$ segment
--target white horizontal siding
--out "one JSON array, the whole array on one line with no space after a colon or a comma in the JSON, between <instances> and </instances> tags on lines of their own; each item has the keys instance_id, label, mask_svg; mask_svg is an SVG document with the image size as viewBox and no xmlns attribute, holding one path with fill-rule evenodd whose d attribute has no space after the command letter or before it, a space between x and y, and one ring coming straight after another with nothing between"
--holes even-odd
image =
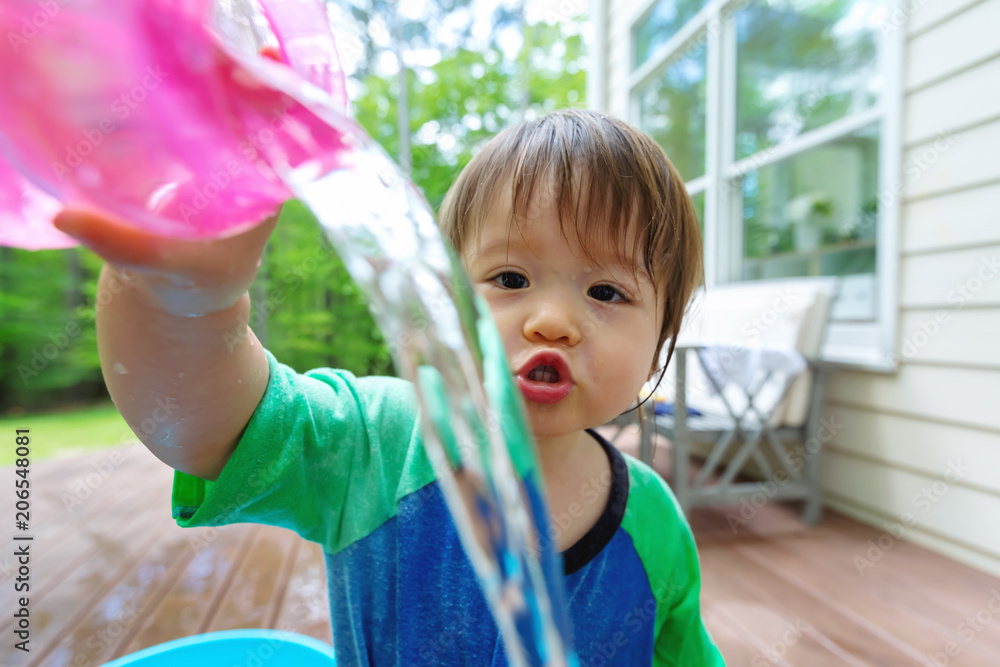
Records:
<instances>
[{"instance_id":1,"label":"white horizontal siding","mask_svg":"<svg viewBox=\"0 0 1000 667\"><path fill-rule=\"evenodd\" d=\"M904 253L928 252L958 247L1000 245L1000 183L908 203L903 206L902 213L903 224L901 245ZM903 286L904 291L909 280L904 279Z\"/></svg>"},{"instance_id":2,"label":"white horizontal siding","mask_svg":"<svg viewBox=\"0 0 1000 667\"><path fill-rule=\"evenodd\" d=\"M997 37L997 28L1000 24L1000 1L988 0L972 6L910 41L907 51L905 86L909 90L921 87L991 58L1000 53L1000 41Z\"/></svg>"},{"instance_id":3,"label":"white horizontal siding","mask_svg":"<svg viewBox=\"0 0 1000 667\"><path fill-rule=\"evenodd\" d=\"M943 537L925 530L921 525L917 524L905 533L905 540L932 550L952 559L1000 578L1000 561L992 553L971 547L951 537ZM832 490L825 495L825 503L833 509L864 523L881 528L897 518L861 505L855 500L836 495ZM865 553L859 553L858 556L865 557Z\"/></svg>"},{"instance_id":4,"label":"white horizontal siding","mask_svg":"<svg viewBox=\"0 0 1000 667\"><path fill-rule=\"evenodd\" d=\"M996 370L1000 375L1000 309L968 309L962 310L911 311L903 314L899 326L901 341L898 351L904 361L914 363L946 364ZM995 409L1000 410L1000 394L993 395ZM964 387L954 387L955 392L963 393Z\"/></svg>"},{"instance_id":5,"label":"white horizontal siding","mask_svg":"<svg viewBox=\"0 0 1000 667\"><path fill-rule=\"evenodd\" d=\"M968 475L967 467L972 462L962 462L954 469L960 471L946 477L946 469L932 477L829 451L823 462L824 489L856 503L873 509L907 528L916 527L988 553L1000 554L1000 530L987 528L990 518L1000 517L1000 496L965 487L948 481L958 475Z\"/></svg>"},{"instance_id":6,"label":"white horizontal siding","mask_svg":"<svg viewBox=\"0 0 1000 667\"><path fill-rule=\"evenodd\" d=\"M1000 432L1000 373L989 369L955 368L903 363L896 374L884 375L855 371L839 372L833 375L829 384L829 399L838 405L859 406L879 411L949 424ZM943 442L941 447L947 447L949 443Z\"/></svg>"},{"instance_id":7,"label":"white horizontal siding","mask_svg":"<svg viewBox=\"0 0 1000 667\"><path fill-rule=\"evenodd\" d=\"M903 20L909 18L907 26L909 34L915 35L926 31L935 24L943 22L961 13L982 0L909 0L903 2ZM897 24L899 20L890 15L890 20Z\"/></svg>"},{"instance_id":8,"label":"white horizontal siding","mask_svg":"<svg viewBox=\"0 0 1000 667\"><path fill-rule=\"evenodd\" d=\"M1000 434L942 424L920 419L875 412L865 409L831 405L825 413L836 427L836 435L829 448L848 456L863 459L872 459L884 465L912 471L930 478L939 477L953 459L975 464L959 483L965 486L977 487L1000 496ZM949 443L943 448L940 443Z\"/></svg>"},{"instance_id":9,"label":"white horizontal siding","mask_svg":"<svg viewBox=\"0 0 1000 667\"><path fill-rule=\"evenodd\" d=\"M906 104L904 140L908 146L933 140L940 134L986 122L1000 117L1000 56L921 90L910 96ZM991 81L995 85L983 85Z\"/></svg>"},{"instance_id":10,"label":"white horizontal siding","mask_svg":"<svg viewBox=\"0 0 1000 667\"><path fill-rule=\"evenodd\" d=\"M943 308L1000 306L1000 244L960 250L904 257L901 263L901 304L903 308ZM1000 206L999 200L993 206ZM1000 220L996 226L1000 229Z\"/></svg>"},{"instance_id":11,"label":"white horizontal siding","mask_svg":"<svg viewBox=\"0 0 1000 667\"><path fill-rule=\"evenodd\" d=\"M982 184L987 184L1000 180L1000 120L926 143L904 151L903 171L906 184L905 196L910 199L921 198L954 190ZM1000 0L993 1L1000 7ZM1000 36L996 41L1000 45ZM988 81L981 85L989 85Z\"/></svg>"}]
</instances>

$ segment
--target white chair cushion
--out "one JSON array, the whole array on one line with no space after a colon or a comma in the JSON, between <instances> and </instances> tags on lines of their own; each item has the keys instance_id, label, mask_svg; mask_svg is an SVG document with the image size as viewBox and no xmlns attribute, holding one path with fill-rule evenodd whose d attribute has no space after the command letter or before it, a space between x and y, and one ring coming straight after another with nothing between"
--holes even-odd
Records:
<instances>
[{"instance_id":1,"label":"white chair cushion","mask_svg":"<svg viewBox=\"0 0 1000 667\"><path fill-rule=\"evenodd\" d=\"M701 345L730 346L734 348L759 347L796 350L808 359L816 358L820 351L837 280L824 278L805 278L789 280L741 283L713 288L699 294L692 304L677 345ZM688 405L706 414L727 414L722 399L715 393L693 353L688 360ZM806 370L795 382L784 404L776 409L770 423L777 425L799 427L805 422L812 376ZM765 413L774 408L786 376L778 373L754 395L754 403ZM669 369L656 393L656 399L674 402L673 369ZM731 386L723 393L738 414L746 408L746 399L739 387Z\"/></svg>"}]
</instances>

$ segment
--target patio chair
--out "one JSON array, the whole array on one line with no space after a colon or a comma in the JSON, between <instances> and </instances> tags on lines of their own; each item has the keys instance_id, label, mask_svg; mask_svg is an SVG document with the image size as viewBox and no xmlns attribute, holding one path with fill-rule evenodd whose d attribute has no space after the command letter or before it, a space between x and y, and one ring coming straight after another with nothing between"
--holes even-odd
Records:
<instances>
[{"instance_id":1,"label":"patio chair","mask_svg":"<svg viewBox=\"0 0 1000 667\"><path fill-rule=\"evenodd\" d=\"M233 665L266 665L270 667L336 667L333 648L319 640L295 633L266 629L242 629L207 633L175 640L147 648L106 663L105 667L201 667L215 667Z\"/></svg>"},{"instance_id":2,"label":"patio chair","mask_svg":"<svg viewBox=\"0 0 1000 667\"><path fill-rule=\"evenodd\" d=\"M818 359L837 283L835 279L800 279L736 284L710 289L693 305L691 320L679 337L673 360L655 394L639 408L611 422L620 429L637 422L640 428L640 459L652 464L654 434L670 439L670 484L682 510L705 505L751 503L754 512L763 501L804 500L803 521L813 526L821 516L820 453L822 442L819 431L827 369ZM689 463L693 454L705 457L701 468L692 479ZM740 475L760 481L742 481Z\"/></svg>"}]
</instances>

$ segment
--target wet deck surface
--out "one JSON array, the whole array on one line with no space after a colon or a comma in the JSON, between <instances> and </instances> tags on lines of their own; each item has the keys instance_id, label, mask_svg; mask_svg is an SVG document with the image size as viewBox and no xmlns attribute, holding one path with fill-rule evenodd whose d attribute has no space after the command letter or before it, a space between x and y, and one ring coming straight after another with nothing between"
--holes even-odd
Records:
<instances>
[{"instance_id":1,"label":"wet deck surface","mask_svg":"<svg viewBox=\"0 0 1000 667\"><path fill-rule=\"evenodd\" d=\"M249 627L290 629L329 642L330 630L322 557L319 548L282 529L248 525L182 530L169 518L170 471L139 445L34 464L31 531L14 531L13 501L0 503L0 638L0 666L96 666L121 655L179 637L217 630ZM881 533L833 513L815 530L802 526L793 508L768 505L746 526L733 533L722 510L698 510L692 518L703 563L703 606L706 621L730 665L887 665L1000 665L1000 619L1000 586L1000 581L904 542L898 542L861 576L854 561ZM12 546L14 533L31 535L31 653L12 650L15 563ZM13 489L13 468L0 468L0 489Z\"/></svg>"}]
</instances>

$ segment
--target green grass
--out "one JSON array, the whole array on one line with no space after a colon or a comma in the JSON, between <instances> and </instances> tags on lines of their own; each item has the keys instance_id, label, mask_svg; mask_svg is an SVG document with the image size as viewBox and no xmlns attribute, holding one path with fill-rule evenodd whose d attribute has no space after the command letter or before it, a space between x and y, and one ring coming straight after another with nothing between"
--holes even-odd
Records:
<instances>
[{"instance_id":1,"label":"green grass","mask_svg":"<svg viewBox=\"0 0 1000 667\"><path fill-rule=\"evenodd\" d=\"M14 439L16 429L30 429L31 462L35 462L60 454L88 451L115 446L134 441L135 437L112 403L65 411L0 417L0 465L13 464L16 458Z\"/></svg>"}]
</instances>

